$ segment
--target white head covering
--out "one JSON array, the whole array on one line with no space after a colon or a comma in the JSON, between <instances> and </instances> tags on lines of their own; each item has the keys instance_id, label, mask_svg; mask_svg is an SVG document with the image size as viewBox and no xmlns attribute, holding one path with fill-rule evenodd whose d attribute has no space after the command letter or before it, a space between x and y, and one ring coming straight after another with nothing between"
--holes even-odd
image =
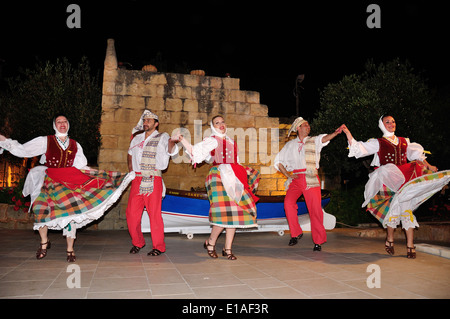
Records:
<instances>
[{"instance_id":1,"label":"white head covering","mask_svg":"<svg viewBox=\"0 0 450 319\"><path fill-rule=\"evenodd\" d=\"M145 110L141 116L140 119L137 124L132 130L132 134L133 134L139 131L143 130L143 120L146 119L150 118L151 119L159 120L158 116L150 111L151 110Z\"/></svg>"},{"instance_id":2,"label":"white head covering","mask_svg":"<svg viewBox=\"0 0 450 319\"><path fill-rule=\"evenodd\" d=\"M226 128L224 133L223 134L218 132L214 127L213 123L211 120L210 125L212 133L211 135L219 136L219 137L223 138L225 137L227 132L227 128Z\"/></svg>"},{"instance_id":3,"label":"white head covering","mask_svg":"<svg viewBox=\"0 0 450 319\"><path fill-rule=\"evenodd\" d=\"M68 119L63 115L59 115L59 116L55 117L53 121L53 128L57 137L67 137L70 126ZM66 133L62 133L57 130L55 123L56 122L56 118L60 117L60 116L64 116L66 118L67 122L67 129Z\"/></svg>"},{"instance_id":4,"label":"white head covering","mask_svg":"<svg viewBox=\"0 0 450 319\"><path fill-rule=\"evenodd\" d=\"M304 122L308 122L301 117L298 117L293 123L288 133L288 137L292 132L296 132L298 127L301 126Z\"/></svg>"},{"instance_id":5,"label":"white head covering","mask_svg":"<svg viewBox=\"0 0 450 319\"><path fill-rule=\"evenodd\" d=\"M395 135L395 132L389 132L386 128L382 120L383 116L381 116L379 120L378 126L383 133L383 137L391 137Z\"/></svg>"}]
</instances>

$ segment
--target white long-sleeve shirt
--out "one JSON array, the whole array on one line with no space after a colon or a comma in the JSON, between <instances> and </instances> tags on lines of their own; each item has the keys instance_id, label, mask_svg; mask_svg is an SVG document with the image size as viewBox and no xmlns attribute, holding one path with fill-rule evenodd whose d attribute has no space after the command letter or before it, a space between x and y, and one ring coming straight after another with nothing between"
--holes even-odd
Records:
<instances>
[{"instance_id":1,"label":"white long-sleeve shirt","mask_svg":"<svg viewBox=\"0 0 450 319\"><path fill-rule=\"evenodd\" d=\"M47 150L47 136L41 136L35 138L28 142L21 144L17 140L7 139L4 141L0 141L0 147L5 149L17 157L28 158L41 155L40 163L45 165L46 159L45 154ZM37 166L30 170L26 178L23 190L23 195L26 196L30 195L32 204L39 194L45 177L46 166ZM73 167L81 169L87 166L87 160L83 152L81 145L77 142L77 152L74 160ZM69 144L67 140L66 146L58 141L59 145L65 150Z\"/></svg>"},{"instance_id":2,"label":"white long-sleeve shirt","mask_svg":"<svg viewBox=\"0 0 450 319\"><path fill-rule=\"evenodd\" d=\"M0 147L5 149L15 156L23 158L28 158L37 156L42 155L40 161L41 164L45 164L46 161L45 154L47 150L47 136L41 136L33 139L21 145L18 141L10 139L6 139L5 141L0 141ZM87 164L87 160L83 152L81 145L77 141L77 153L76 153L73 166L79 169L84 168ZM63 144L58 141L59 145L65 150L70 143Z\"/></svg>"},{"instance_id":3,"label":"white long-sleeve shirt","mask_svg":"<svg viewBox=\"0 0 450 319\"><path fill-rule=\"evenodd\" d=\"M278 166L280 163L284 166L287 171L291 171L301 169L306 169L305 147L303 146L299 152L300 140L298 136L296 138L287 142L280 152L276 156L274 162L274 166L279 172L280 170ZM321 134L316 137L315 142L315 152L316 150L315 158L316 168L319 168L320 157L320 153L323 147L328 145L330 141L323 143L321 139L328 134ZM303 143L304 143L310 138L309 136L304 138Z\"/></svg>"},{"instance_id":4,"label":"white long-sleeve shirt","mask_svg":"<svg viewBox=\"0 0 450 319\"><path fill-rule=\"evenodd\" d=\"M145 132L137 135L131 140L129 151L128 149L128 154L132 156L132 167L133 171L137 172L141 172L140 165L142 159L142 155L144 147L152 137L156 136L159 132L155 130L146 140L145 136ZM163 132L158 144L156 154L156 161L155 168L158 170L165 170L168 166L169 161L170 157L178 153L179 149L176 143L172 152L170 154L168 151L168 143L170 136L166 133Z\"/></svg>"},{"instance_id":5,"label":"white long-sleeve shirt","mask_svg":"<svg viewBox=\"0 0 450 319\"><path fill-rule=\"evenodd\" d=\"M359 158L374 155L371 166L380 167L380 162L378 154L379 148L379 143L378 139L370 139L366 142L357 141L353 138L351 143L349 146L349 152L348 157L352 157ZM426 159L423 148L420 144L416 143L411 143L408 138L405 138L407 142L407 159L410 161L418 160L422 161Z\"/></svg>"}]
</instances>

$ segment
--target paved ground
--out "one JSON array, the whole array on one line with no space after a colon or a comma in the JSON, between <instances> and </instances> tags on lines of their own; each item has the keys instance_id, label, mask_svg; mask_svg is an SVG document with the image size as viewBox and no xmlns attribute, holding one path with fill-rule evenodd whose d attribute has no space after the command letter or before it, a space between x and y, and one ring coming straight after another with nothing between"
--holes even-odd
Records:
<instances>
[{"instance_id":1,"label":"paved ground","mask_svg":"<svg viewBox=\"0 0 450 319\"><path fill-rule=\"evenodd\" d=\"M321 252L313 252L310 233L306 233L297 246L288 247L289 233L281 237L274 233L237 233L233 250L238 259L231 262L222 256L215 260L208 257L202 246L208 235L197 235L191 240L180 234L166 234L167 252L159 257L146 256L150 248L150 235L146 234L149 243L138 255L128 254L131 245L127 231L104 231L86 230L78 233L76 244L77 262L80 272L68 269L68 264L65 260L65 241L60 232L50 233L52 247L44 260L36 260L35 255L40 237L32 231L18 230L0 230L0 298L72 298L76 299L95 298L141 299L146 298L175 299L306 299L429 299L446 299L450 297L450 259L420 252L415 260L406 259L405 240L396 240L396 256L390 256L385 253L383 240L350 236L347 230L335 230L328 232L328 241ZM223 235L217 247L218 252L223 248ZM368 282L373 285L380 282L380 287L368 288ZM68 281L70 286L79 284L79 288L68 288Z\"/></svg>"}]
</instances>

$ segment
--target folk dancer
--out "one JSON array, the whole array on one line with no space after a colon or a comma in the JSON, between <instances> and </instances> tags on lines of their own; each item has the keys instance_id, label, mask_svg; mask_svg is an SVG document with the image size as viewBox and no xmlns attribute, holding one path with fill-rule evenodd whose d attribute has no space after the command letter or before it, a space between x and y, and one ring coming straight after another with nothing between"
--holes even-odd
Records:
<instances>
[{"instance_id":1,"label":"folk dancer","mask_svg":"<svg viewBox=\"0 0 450 319\"><path fill-rule=\"evenodd\" d=\"M401 223L407 238L407 258L412 259L416 258L414 242L414 229L419 226L413 211L421 204L445 186L450 179L450 170L438 172L438 168L428 163L425 156L423 147L416 143L411 143L407 138L395 136L396 124L395 119L388 114L379 118L378 126L383 133L383 137L375 139L370 139L366 142L356 141L347 127L342 128L349 142L349 157L361 158L370 155L374 155L371 166L375 166L376 170L369 175L369 179L365 186L363 207L367 206L367 210L388 230L385 242L385 250L389 255L394 255L394 230Z\"/></svg>"},{"instance_id":2,"label":"folk dancer","mask_svg":"<svg viewBox=\"0 0 450 319\"><path fill-rule=\"evenodd\" d=\"M30 195L32 204L30 208L35 216L34 230L38 230L41 240L36 255L37 260L47 256L47 250L51 248L51 243L48 237L48 229L57 230L62 230L67 242L67 262L75 262L74 243L76 236L76 230L100 218L113 203L117 201L129 183L133 178L133 174L124 174L117 172L90 169L87 165L87 161L80 144L68 136L69 122L65 116L61 115L55 117L53 121L54 135L38 137L22 145L16 140L7 139L0 134L0 146L16 156L21 157L32 157L42 155L40 161L43 166L39 165L30 170L26 178L23 191L24 196Z\"/></svg>"},{"instance_id":3,"label":"folk dancer","mask_svg":"<svg viewBox=\"0 0 450 319\"><path fill-rule=\"evenodd\" d=\"M204 162L212 164L205 182L207 192L210 203L209 220L212 227L210 238L204 242L204 247L211 258L218 258L215 248L218 237L225 229L226 235L225 244L221 254L231 261L238 258L232 253L232 245L237 228L250 228L257 227L256 203L259 199L254 195L259 181L259 172L249 167L243 166L239 163L238 151L236 143L226 135L227 127L223 116L214 116L211 122L211 128L212 134L193 146L179 134L175 134L173 138L181 141L194 165Z\"/></svg>"},{"instance_id":4,"label":"folk dancer","mask_svg":"<svg viewBox=\"0 0 450 319\"><path fill-rule=\"evenodd\" d=\"M151 256L157 256L166 251L166 247L164 239L164 226L161 209L162 199L165 195L165 186L162 177L161 171L167 169L170 156L178 153L178 146L169 137L168 133L159 133L157 129L159 128L159 119L157 115L149 110L145 110L141 116L137 126L133 128L132 133L138 133L131 141L128 153L128 165L129 171L135 172L136 176L132 182L126 212L126 216L128 228L132 241L132 247L129 253L136 254L144 247L146 243L141 228L141 221L144 207L146 208L150 221L152 244L152 250L147 254Z\"/></svg>"},{"instance_id":5,"label":"folk dancer","mask_svg":"<svg viewBox=\"0 0 450 319\"><path fill-rule=\"evenodd\" d=\"M310 217L312 238L314 243L313 251L321 251L321 245L326 242L327 238L326 232L323 223L323 211L321 205L321 193L320 182L318 174L321 150L335 137L342 132L342 126L334 132L330 134L321 134L317 136L309 137L311 129L309 123L301 117L298 117L292 125L288 133L288 137L293 132L297 132L297 138L289 141L275 157L274 167L289 179L284 183L287 190L284 202L284 207L291 235L289 246L297 245L299 239L303 236L303 232L298 220L298 211L297 200L303 193Z\"/></svg>"}]
</instances>

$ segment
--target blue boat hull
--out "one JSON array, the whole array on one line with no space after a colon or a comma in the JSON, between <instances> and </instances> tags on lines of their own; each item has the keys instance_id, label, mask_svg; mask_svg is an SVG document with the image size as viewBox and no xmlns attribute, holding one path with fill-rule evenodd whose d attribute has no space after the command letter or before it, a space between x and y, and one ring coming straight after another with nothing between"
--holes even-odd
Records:
<instances>
[{"instance_id":1,"label":"blue boat hull","mask_svg":"<svg viewBox=\"0 0 450 319\"><path fill-rule=\"evenodd\" d=\"M192 238L194 234L210 232L209 215L210 204L206 192L192 191L186 191L171 189L167 189L165 197L162 202L162 213L164 224L165 232L177 232L188 235L188 238ZM273 231L277 232L281 235L289 228L287 224L284 208L284 196L259 196L260 200L256 203L257 211L257 220L258 228L253 228L245 229L245 231ZM298 208L299 222L303 230L308 231L310 228L308 211L302 195L297 202ZM326 229L333 229L335 225L335 217L324 212L324 225ZM150 232L150 227L148 214L144 213L142 219L142 232ZM322 189L322 207L325 207L331 200L329 192ZM241 228L237 231L244 231Z\"/></svg>"}]
</instances>

